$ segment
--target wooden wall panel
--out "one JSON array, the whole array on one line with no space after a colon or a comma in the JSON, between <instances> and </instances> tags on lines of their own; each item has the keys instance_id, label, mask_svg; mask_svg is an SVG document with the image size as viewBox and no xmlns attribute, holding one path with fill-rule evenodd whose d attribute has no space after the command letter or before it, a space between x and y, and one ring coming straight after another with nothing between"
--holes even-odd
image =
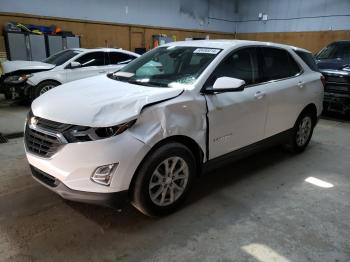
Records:
<instances>
[{"instance_id":1,"label":"wooden wall panel","mask_svg":"<svg viewBox=\"0 0 350 262\"><path fill-rule=\"evenodd\" d=\"M44 25L49 26L53 24L61 28L66 31L71 31L76 34L81 36L81 43L82 47L92 48L95 47L120 47L125 49L129 49L129 26L124 26L105 24L90 23L71 21L67 21L55 20L40 18L17 17L9 16L0 16L0 25L4 25L7 21L15 21L23 23Z\"/></svg>"},{"instance_id":2,"label":"wooden wall panel","mask_svg":"<svg viewBox=\"0 0 350 262\"><path fill-rule=\"evenodd\" d=\"M152 35L161 34L165 34L170 37L175 36L177 41L181 41L189 37L205 37L209 35L211 39L234 39L236 34L177 29L175 28L158 28L147 26L138 26L119 24L105 23L90 21L84 21L47 17L40 17L28 15L16 14L6 14L0 13L0 25L4 25L7 21L15 21L23 23L45 25L49 26L54 24L67 31L71 31L76 34L81 36L81 45L88 48L99 47L120 47L129 50L132 45L130 38L132 31L138 30L144 33L144 46L148 49L152 47ZM239 39L274 42L287 44L305 48L315 53L330 43L337 40L350 40L350 31L325 31L321 32L288 32L266 33L238 33L236 36ZM0 44L0 52L5 51L3 41ZM2 40L2 30L0 30L0 40Z\"/></svg>"},{"instance_id":3,"label":"wooden wall panel","mask_svg":"<svg viewBox=\"0 0 350 262\"><path fill-rule=\"evenodd\" d=\"M170 37L175 36L177 41L181 41L188 37L204 37L207 35L214 39L218 38L225 39L232 39L235 34L200 31L183 30L179 29L165 28L158 28L146 26L137 26L120 24L96 22L94 21L83 21L67 19L47 17L40 17L28 15L16 14L7 14L0 13L0 26L1 26L10 21L14 21L26 24L33 24L49 26L53 24L60 27L65 31L72 31L73 33L81 36L81 46L86 48L103 47L119 47L128 50L133 46L131 42L131 32L136 30L137 31L144 32L144 43L146 48L149 49L152 45L152 35L161 34L165 34ZM0 46L0 52L5 51L3 43ZM3 33L0 29L0 40Z\"/></svg>"},{"instance_id":4,"label":"wooden wall panel","mask_svg":"<svg viewBox=\"0 0 350 262\"><path fill-rule=\"evenodd\" d=\"M264 41L280 43L287 44L304 48L309 50L314 53L316 53L324 47L330 43L339 40L350 40L350 31L323 31L319 32L289 32L267 33L241 33L237 34L237 38L240 39L260 41Z\"/></svg>"}]
</instances>

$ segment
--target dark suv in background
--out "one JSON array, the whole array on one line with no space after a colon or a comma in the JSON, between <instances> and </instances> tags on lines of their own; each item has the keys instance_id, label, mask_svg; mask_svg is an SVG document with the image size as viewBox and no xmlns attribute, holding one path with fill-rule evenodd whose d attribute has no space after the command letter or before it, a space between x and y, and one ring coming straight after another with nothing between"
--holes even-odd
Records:
<instances>
[{"instance_id":1,"label":"dark suv in background","mask_svg":"<svg viewBox=\"0 0 350 262\"><path fill-rule=\"evenodd\" d=\"M350 41L338 41L332 43L320 51L316 56L317 63L319 68L321 72L325 77L325 81L324 108L325 111L335 111L344 114L350 115Z\"/></svg>"}]
</instances>

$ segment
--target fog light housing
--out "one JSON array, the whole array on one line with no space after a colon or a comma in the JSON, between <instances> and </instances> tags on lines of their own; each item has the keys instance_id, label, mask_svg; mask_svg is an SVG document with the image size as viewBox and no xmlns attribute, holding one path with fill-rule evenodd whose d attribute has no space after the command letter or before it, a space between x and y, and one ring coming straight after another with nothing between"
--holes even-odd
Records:
<instances>
[{"instance_id":1,"label":"fog light housing","mask_svg":"<svg viewBox=\"0 0 350 262\"><path fill-rule=\"evenodd\" d=\"M96 169L93 174L92 173L91 180L94 182L105 186L109 186L111 182L113 176L115 172L118 165L118 163L113 163L115 164L104 165L97 168Z\"/></svg>"}]
</instances>

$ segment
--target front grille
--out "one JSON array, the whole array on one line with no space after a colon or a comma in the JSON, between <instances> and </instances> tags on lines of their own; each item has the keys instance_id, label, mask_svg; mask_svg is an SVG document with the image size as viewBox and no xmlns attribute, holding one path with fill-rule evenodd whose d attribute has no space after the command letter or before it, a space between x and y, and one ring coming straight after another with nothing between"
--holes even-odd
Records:
<instances>
[{"instance_id":1,"label":"front grille","mask_svg":"<svg viewBox=\"0 0 350 262\"><path fill-rule=\"evenodd\" d=\"M55 132L60 132L60 133L66 130L71 127L71 125L62 123L60 123L45 119L36 117L38 121L36 125L41 128Z\"/></svg>"},{"instance_id":2,"label":"front grille","mask_svg":"<svg viewBox=\"0 0 350 262\"><path fill-rule=\"evenodd\" d=\"M58 185L59 181L53 177L38 169L33 166L30 166L32 173L33 176L40 181L45 184L51 187L56 187Z\"/></svg>"},{"instance_id":3,"label":"front grille","mask_svg":"<svg viewBox=\"0 0 350 262\"><path fill-rule=\"evenodd\" d=\"M350 83L350 79L346 77L329 76L328 76L326 74L325 78L326 76L326 82L333 83L337 83L348 84Z\"/></svg>"},{"instance_id":4,"label":"front grille","mask_svg":"<svg viewBox=\"0 0 350 262\"><path fill-rule=\"evenodd\" d=\"M70 125L56 122L37 117L35 117L36 122L35 125L36 129L30 128L30 122L33 115L29 112L28 121L26 126L25 135L25 141L26 147L28 151L34 154L42 157L49 158L52 156L63 146L64 142L58 137L59 133L62 137L62 132L66 130L72 126Z\"/></svg>"},{"instance_id":5,"label":"front grille","mask_svg":"<svg viewBox=\"0 0 350 262\"><path fill-rule=\"evenodd\" d=\"M339 92L343 92L347 93L350 92L350 86L346 85L339 85L326 83L325 90L330 92L332 91Z\"/></svg>"},{"instance_id":6,"label":"front grille","mask_svg":"<svg viewBox=\"0 0 350 262\"><path fill-rule=\"evenodd\" d=\"M28 127L28 125L27 124L25 135L25 140L26 146L28 151L39 156L48 158L50 157L58 151L63 144L62 143L57 137L42 133L42 132L34 130Z\"/></svg>"}]
</instances>

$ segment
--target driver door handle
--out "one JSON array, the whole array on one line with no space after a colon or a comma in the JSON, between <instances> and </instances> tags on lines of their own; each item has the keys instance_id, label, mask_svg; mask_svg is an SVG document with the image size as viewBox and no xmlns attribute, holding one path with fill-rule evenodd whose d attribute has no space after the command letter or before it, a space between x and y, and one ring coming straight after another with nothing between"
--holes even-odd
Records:
<instances>
[{"instance_id":1,"label":"driver door handle","mask_svg":"<svg viewBox=\"0 0 350 262\"><path fill-rule=\"evenodd\" d=\"M303 88L305 83L303 81L299 81L298 83L298 87L302 89Z\"/></svg>"},{"instance_id":2,"label":"driver door handle","mask_svg":"<svg viewBox=\"0 0 350 262\"><path fill-rule=\"evenodd\" d=\"M265 93L261 91L257 91L254 96L255 99L263 99L261 98L265 97L266 94Z\"/></svg>"}]
</instances>

